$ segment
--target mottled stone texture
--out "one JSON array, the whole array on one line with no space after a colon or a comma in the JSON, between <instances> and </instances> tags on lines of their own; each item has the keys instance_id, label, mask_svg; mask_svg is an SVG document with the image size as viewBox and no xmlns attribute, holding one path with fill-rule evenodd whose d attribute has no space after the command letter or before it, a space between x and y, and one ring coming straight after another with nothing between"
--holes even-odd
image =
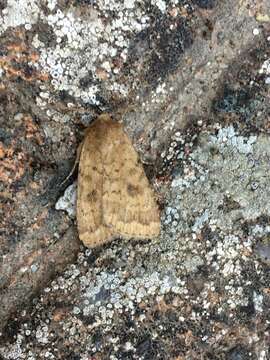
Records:
<instances>
[{"instance_id":1,"label":"mottled stone texture","mask_svg":"<svg viewBox=\"0 0 270 360\"><path fill-rule=\"evenodd\" d=\"M0 325L0 359L216 359L269 359L269 289L270 239L269 175L270 153L269 122L270 60L270 1L144 0L140 1L70 0L8 0L0 2ZM84 129L102 112L109 112L123 124L145 166L146 173L156 192L162 215L162 233L158 239L128 242L119 240L96 250L86 250L78 239L74 209L76 172L66 179L75 161L77 148L83 137Z\"/></svg>"}]
</instances>

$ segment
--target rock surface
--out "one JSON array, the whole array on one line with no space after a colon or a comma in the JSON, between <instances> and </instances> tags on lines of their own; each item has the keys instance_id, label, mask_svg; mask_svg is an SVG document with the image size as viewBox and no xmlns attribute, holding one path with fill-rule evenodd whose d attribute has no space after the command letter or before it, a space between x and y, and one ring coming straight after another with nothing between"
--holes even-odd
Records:
<instances>
[{"instance_id":1,"label":"rock surface","mask_svg":"<svg viewBox=\"0 0 270 360\"><path fill-rule=\"evenodd\" d=\"M110 0L5 0L0 2L0 249L0 359L221 359L269 359L270 251L270 203L269 176L270 158L269 117L270 51L270 4L268 0L254 1L216 0ZM91 251L84 248L78 239L73 208L76 174L63 184L75 161L77 148L83 137L83 130L101 112L110 112L123 123L143 161L149 178L157 194L162 212L162 235L154 241L116 241L105 247Z\"/></svg>"}]
</instances>

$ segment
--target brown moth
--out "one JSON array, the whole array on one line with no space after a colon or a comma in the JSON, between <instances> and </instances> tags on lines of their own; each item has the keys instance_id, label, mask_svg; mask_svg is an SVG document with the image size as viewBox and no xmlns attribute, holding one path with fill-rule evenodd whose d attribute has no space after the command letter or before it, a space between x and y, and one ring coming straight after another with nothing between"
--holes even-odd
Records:
<instances>
[{"instance_id":1,"label":"brown moth","mask_svg":"<svg viewBox=\"0 0 270 360\"><path fill-rule=\"evenodd\" d=\"M155 197L136 152L130 140L124 131L122 125L112 120L109 115L104 114L100 116L89 129L82 146L79 165L77 208L77 217L79 237L85 246L92 248L107 243L116 238L150 238L160 235L160 216Z\"/></svg>"}]
</instances>

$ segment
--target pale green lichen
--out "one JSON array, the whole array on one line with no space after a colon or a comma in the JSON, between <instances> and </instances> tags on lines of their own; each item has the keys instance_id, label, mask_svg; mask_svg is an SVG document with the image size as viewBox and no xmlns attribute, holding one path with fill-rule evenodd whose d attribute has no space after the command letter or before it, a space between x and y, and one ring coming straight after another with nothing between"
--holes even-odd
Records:
<instances>
[{"instance_id":1,"label":"pale green lichen","mask_svg":"<svg viewBox=\"0 0 270 360\"><path fill-rule=\"evenodd\" d=\"M270 153L270 139L264 135L246 137L239 135L232 127L220 129L217 134L204 132L198 136L198 145L187 154L182 154L179 165L184 167L182 175L176 175L173 186L167 196L167 206L162 214L163 229L160 239L151 242L135 244L131 242L118 241L102 251L98 259L99 263L91 264L92 250L79 254L77 263L72 265L64 274L52 282L50 287L46 289L37 306L35 316L40 317L37 327L32 329L40 344L46 344L44 351L50 352L53 360L54 349L49 336L51 318L42 318L43 297L65 296L75 288L77 289L70 301L71 310L63 321L63 328L70 340L80 337L81 359L86 348L93 354L97 351L96 345L91 343L91 335L86 333L79 335L82 322L91 319L90 332L100 329L104 337L115 329L122 316L127 315L140 327L145 321L144 314L136 318L136 312L140 304L147 306L159 301L169 294L181 299L182 303L197 305L187 319L195 322L202 318L208 319L214 306L215 314L232 316L239 307L248 306L250 299L247 291L252 285L253 273L245 270L256 265L256 273L261 274L261 264L252 256L254 242L258 232L265 233L260 227L252 225L253 230L248 237L243 235L241 224L245 221L253 220L262 215L269 215L268 161ZM29 356L29 327L21 328L15 344L0 349L0 353L10 359L15 359L14 352ZM189 278L200 276L198 271L199 267L207 267L209 274L195 300L189 289ZM264 295L259 289L253 294L255 310L261 314L264 310L263 300ZM223 291L216 306L209 299L209 294L215 294L221 286ZM111 346L116 357L121 340L117 336ZM179 135L172 146L177 153L178 143L181 148L184 139ZM179 321L184 323L187 316L184 311L178 310ZM254 175L259 185L257 189L248 186L254 179ZM203 234L206 227L211 236L209 238ZM110 264L108 268L102 265L103 261ZM130 340L129 349L136 345ZM186 181L187 186L182 186L181 179Z\"/></svg>"}]
</instances>

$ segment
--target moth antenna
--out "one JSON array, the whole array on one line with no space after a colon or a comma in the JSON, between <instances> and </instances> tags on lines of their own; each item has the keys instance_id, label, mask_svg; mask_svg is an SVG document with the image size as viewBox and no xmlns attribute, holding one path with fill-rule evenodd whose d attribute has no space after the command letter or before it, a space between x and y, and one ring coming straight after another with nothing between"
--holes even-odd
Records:
<instances>
[{"instance_id":1,"label":"moth antenna","mask_svg":"<svg viewBox=\"0 0 270 360\"><path fill-rule=\"evenodd\" d=\"M76 158L73 166L67 177L60 183L59 187L62 187L71 177L74 173L79 163L81 152L82 150L83 140L79 145L76 152Z\"/></svg>"}]
</instances>

